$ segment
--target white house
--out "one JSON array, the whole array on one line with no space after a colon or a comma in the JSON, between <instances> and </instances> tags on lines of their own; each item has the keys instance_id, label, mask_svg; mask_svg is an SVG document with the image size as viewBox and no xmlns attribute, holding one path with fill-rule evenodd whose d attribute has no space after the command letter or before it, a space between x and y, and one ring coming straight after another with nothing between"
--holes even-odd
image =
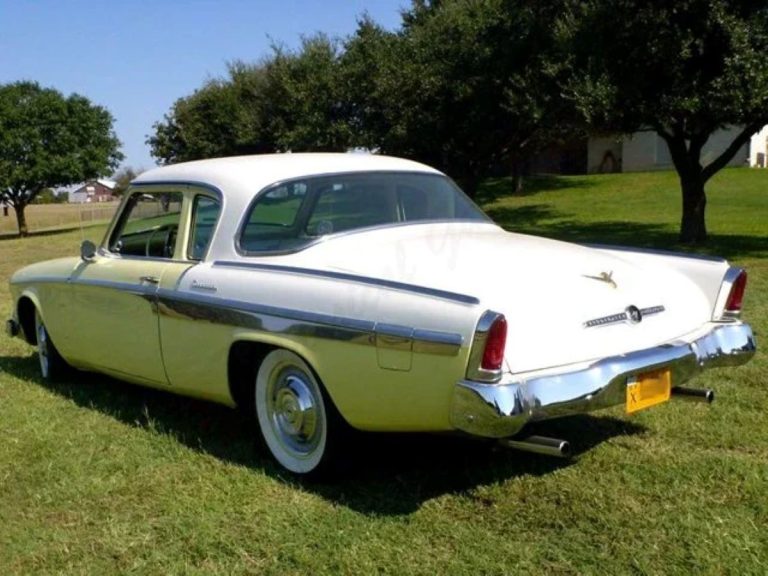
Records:
<instances>
[{"instance_id":1,"label":"white house","mask_svg":"<svg viewBox=\"0 0 768 576\"><path fill-rule=\"evenodd\" d=\"M666 170L674 168L668 147L665 141L652 130L637 132L629 136L599 137L590 137L587 146L587 173L648 171L653 170ZM768 126L764 126L762 130L752 136L751 140L738 151L728 165L737 166L768 167L767 152ZM702 163L705 165L715 159L733 140L740 131L740 127L732 127L714 132L702 150Z\"/></svg>"}]
</instances>

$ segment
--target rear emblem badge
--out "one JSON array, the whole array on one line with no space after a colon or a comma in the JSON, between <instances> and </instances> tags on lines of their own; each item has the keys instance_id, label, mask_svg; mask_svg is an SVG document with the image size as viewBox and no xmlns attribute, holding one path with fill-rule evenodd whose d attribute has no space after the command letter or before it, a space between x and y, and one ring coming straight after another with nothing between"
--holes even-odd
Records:
<instances>
[{"instance_id":1,"label":"rear emblem badge","mask_svg":"<svg viewBox=\"0 0 768 576\"><path fill-rule=\"evenodd\" d=\"M665 307L660 305L643 308L639 308L631 304L622 312L589 320L582 325L586 328L590 328L610 325L620 323L639 324L646 317L659 314L665 312Z\"/></svg>"},{"instance_id":2,"label":"rear emblem badge","mask_svg":"<svg viewBox=\"0 0 768 576\"><path fill-rule=\"evenodd\" d=\"M633 305L626 308L625 312L630 323L634 324L641 323L643 316L641 310L635 306Z\"/></svg>"},{"instance_id":3,"label":"rear emblem badge","mask_svg":"<svg viewBox=\"0 0 768 576\"><path fill-rule=\"evenodd\" d=\"M596 276L588 275L582 275L587 278L604 282L610 285L615 289L617 288L616 282L612 279L613 271L608 272L600 272L600 274Z\"/></svg>"}]
</instances>

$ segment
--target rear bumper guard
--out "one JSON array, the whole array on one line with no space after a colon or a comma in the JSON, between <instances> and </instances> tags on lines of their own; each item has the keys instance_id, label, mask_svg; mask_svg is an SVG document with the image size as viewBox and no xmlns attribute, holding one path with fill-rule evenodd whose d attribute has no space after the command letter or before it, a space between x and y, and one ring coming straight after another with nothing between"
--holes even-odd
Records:
<instances>
[{"instance_id":1,"label":"rear bumper guard","mask_svg":"<svg viewBox=\"0 0 768 576\"><path fill-rule=\"evenodd\" d=\"M495 438L503 438L515 435L530 421L541 420L588 412L625 403L627 380L640 373L667 368L671 370L672 386L678 387L702 371L710 368L742 365L749 361L757 349L751 326L741 322L725 323L712 323L708 331L691 341L676 341L651 348L599 360L585 368L540 376L533 376L509 383L491 384L464 380L457 382L452 403L451 422L455 428L473 435Z\"/></svg>"}]
</instances>

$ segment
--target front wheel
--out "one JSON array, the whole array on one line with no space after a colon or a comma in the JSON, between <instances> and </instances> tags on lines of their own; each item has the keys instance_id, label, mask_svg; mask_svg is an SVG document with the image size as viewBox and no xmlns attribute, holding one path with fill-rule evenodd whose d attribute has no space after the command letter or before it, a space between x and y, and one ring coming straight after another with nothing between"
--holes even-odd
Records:
<instances>
[{"instance_id":1,"label":"front wheel","mask_svg":"<svg viewBox=\"0 0 768 576\"><path fill-rule=\"evenodd\" d=\"M35 312L35 330L37 342L38 356L41 372L43 379L48 381L57 380L65 374L68 367L66 363L59 353L49 335L41 317L40 313L37 309Z\"/></svg>"},{"instance_id":2,"label":"front wheel","mask_svg":"<svg viewBox=\"0 0 768 576\"><path fill-rule=\"evenodd\" d=\"M307 363L295 353L279 348L268 353L258 369L255 386L255 399L257 419L264 441L277 462L291 472L297 474L315 474L329 467L331 442L336 443L337 422L340 418L330 400L325 400L321 384Z\"/></svg>"}]
</instances>

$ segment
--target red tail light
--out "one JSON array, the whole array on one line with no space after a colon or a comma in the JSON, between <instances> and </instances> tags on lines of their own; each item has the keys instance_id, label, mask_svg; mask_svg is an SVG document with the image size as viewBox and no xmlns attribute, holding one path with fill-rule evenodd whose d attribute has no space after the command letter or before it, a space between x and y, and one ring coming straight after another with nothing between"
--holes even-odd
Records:
<instances>
[{"instance_id":1,"label":"red tail light","mask_svg":"<svg viewBox=\"0 0 768 576\"><path fill-rule=\"evenodd\" d=\"M507 322L504 316L499 316L493 323L489 329L481 364L482 369L491 371L500 370L503 362L507 333Z\"/></svg>"},{"instance_id":2,"label":"red tail light","mask_svg":"<svg viewBox=\"0 0 768 576\"><path fill-rule=\"evenodd\" d=\"M730 312L741 312L743 299L747 281L747 274L745 270L742 270L734 282L725 305L725 311Z\"/></svg>"}]
</instances>

